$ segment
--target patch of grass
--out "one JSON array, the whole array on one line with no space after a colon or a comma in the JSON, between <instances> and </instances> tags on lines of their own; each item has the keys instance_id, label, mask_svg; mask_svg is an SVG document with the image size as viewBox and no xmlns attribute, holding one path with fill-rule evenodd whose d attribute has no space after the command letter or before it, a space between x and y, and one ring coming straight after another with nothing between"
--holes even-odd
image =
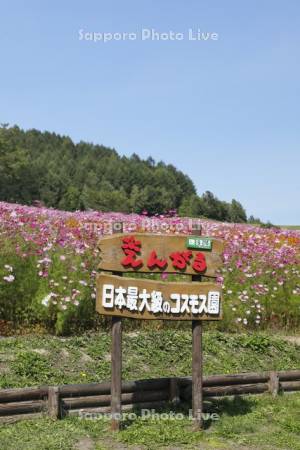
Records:
<instances>
[{"instance_id":1,"label":"patch of grass","mask_svg":"<svg viewBox=\"0 0 300 450\"><path fill-rule=\"evenodd\" d=\"M108 425L101 421L93 422L84 421L77 418L73 419L66 419L62 421L54 421L47 418L34 420L22 421L14 424L1 426L0 431L0 443L1 449L10 450L69 450L73 449L75 444L81 437L85 436L95 440L102 435L104 429Z\"/></svg>"},{"instance_id":2,"label":"patch of grass","mask_svg":"<svg viewBox=\"0 0 300 450\"><path fill-rule=\"evenodd\" d=\"M67 418L61 421L52 421L46 418L28 421L2 426L0 430L0 446L6 450L65 450L90 448L90 450L119 449L151 450L162 449L206 449L210 450L223 449L255 449L259 450L282 449L300 450L300 393L296 393L272 398L269 394L258 396L228 397L210 402L207 406L208 411L218 413L219 419L206 424L205 432L192 432L192 423L184 409L180 410L184 414L182 419L171 418L167 419L161 414L152 419L139 416L132 420L125 422L123 428L120 433L112 434L109 428L109 422L102 419L94 421L75 418ZM78 444L88 441L88 447Z\"/></svg>"},{"instance_id":3,"label":"patch of grass","mask_svg":"<svg viewBox=\"0 0 300 450\"><path fill-rule=\"evenodd\" d=\"M81 383L97 381L107 381L110 377L110 334L104 332L66 338L60 338L52 336L30 336L0 339L0 388L33 386L43 384L53 385L71 383ZM204 374L231 373L245 371L274 370L285 370L300 367L300 347L279 337L265 333L231 334L208 330L204 334ZM191 374L191 330L162 329L145 331L125 332L123 340L123 379L137 379L166 376L182 376Z\"/></svg>"}]
</instances>

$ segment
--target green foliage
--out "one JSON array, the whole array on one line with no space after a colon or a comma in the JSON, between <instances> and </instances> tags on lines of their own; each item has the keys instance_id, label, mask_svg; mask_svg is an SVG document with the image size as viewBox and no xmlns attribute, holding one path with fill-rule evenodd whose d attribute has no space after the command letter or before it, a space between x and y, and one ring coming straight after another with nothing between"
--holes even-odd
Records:
<instances>
[{"instance_id":1,"label":"green foliage","mask_svg":"<svg viewBox=\"0 0 300 450\"><path fill-rule=\"evenodd\" d=\"M17 353L15 358L11 366L12 370L16 376L22 378L26 382L29 378L33 382L46 383L53 374L47 358L35 352L29 351L21 351Z\"/></svg>"},{"instance_id":2,"label":"green foliage","mask_svg":"<svg viewBox=\"0 0 300 450\"><path fill-rule=\"evenodd\" d=\"M34 305L34 300L40 288L36 274L37 257L33 255L29 258L21 258L16 252L17 247L21 253L29 250L28 245L25 251L25 243L15 237L11 239L0 239L1 251L1 258L14 268L14 275L15 279L13 283L0 283L0 312L1 318L10 322L17 326L20 323L26 323L30 322L30 317L41 318ZM5 269L1 264L0 271L0 276L2 281L4 275L8 275Z\"/></svg>"},{"instance_id":3,"label":"green foliage","mask_svg":"<svg viewBox=\"0 0 300 450\"><path fill-rule=\"evenodd\" d=\"M87 255L83 261L81 255L70 254L66 249L48 251L51 262L47 268L47 277L40 276L38 267L42 265L38 256L32 250L33 246L15 237L0 237L1 257L13 270L14 281L10 283L3 281L3 277L12 273L7 271L4 265L0 265L0 312L1 320L10 324L13 330L36 326L41 323L46 329L59 335L66 335L95 326L101 320L95 311L95 302L92 296L94 285L94 279L90 273L94 263L92 255ZM56 294L68 299L68 306L65 310L52 303L48 306L42 303L55 286ZM78 301L74 294L75 288L78 292ZM20 257L20 253L26 255L26 257Z\"/></svg>"},{"instance_id":4,"label":"green foliage","mask_svg":"<svg viewBox=\"0 0 300 450\"><path fill-rule=\"evenodd\" d=\"M263 270L260 277L254 284L248 276L242 276L233 259L230 271L224 272L224 283L223 320L218 323L218 330L234 331L243 327L242 322L245 319L247 327L253 329L281 329L287 332L298 330L300 325L300 320L299 297L295 288L299 283L299 277L297 266L293 265L286 265L278 270L275 277L271 270ZM251 265L252 274L260 268L254 259ZM261 289L259 295L257 289ZM287 276L285 280L283 276Z\"/></svg>"},{"instance_id":5,"label":"green foliage","mask_svg":"<svg viewBox=\"0 0 300 450\"><path fill-rule=\"evenodd\" d=\"M245 210L241 204L241 203L233 199L232 201L229 209L230 213L231 222L237 223L242 222L247 222L247 216Z\"/></svg>"},{"instance_id":6,"label":"green foliage","mask_svg":"<svg viewBox=\"0 0 300 450\"><path fill-rule=\"evenodd\" d=\"M296 226L294 227L277 226L270 222L271 221L264 222L266 223L262 222L259 218L255 218L252 214L248 219L248 223L259 226L262 228L270 229L273 228L277 229L284 228L296 229L300 228Z\"/></svg>"},{"instance_id":7,"label":"green foliage","mask_svg":"<svg viewBox=\"0 0 300 450\"><path fill-rule=\"evenodd\" d=\"M200 197L194 195L184 198L179 209L179 214L182 216L197 217L201 216L221 221L240 223L247 222L247 216L245 210L239 202L233 199L231 203L221 201L209 191L207 191Z\"/></svg>"},{"instance_id":8,"label":"green foliage","mask_svg":"<svg viewBox=\"0 0 300 450\"><path fill-rule=\"evenodd\" d=\"M171 165L166 165L162 162L156 163L150 158L144 161L134 154L130 157L120 157L115 150L99 145L95 145L82 142L75 144L67 137L47 132L43 133L36 130L24 131L15 126L10 128L6 127L0 128L0 200L30 204L37 200L41 201L47 206L68 210L78 210L95 209L105 211L141 212L146 209L150 214L160 213L179 207L184 197L195 194L195 187L190 179Z\"/></svg>"},{"instance_id":9,"label":"green foliage","mask_svg":"<svg viewBox=\"0 0 300 450\"><path fill-rule=\"evenodd\" d=\"M271 228L275 228L280 229L280 227L273 224L269 221L265 222L267 223L261 223L261 227L264 228L270 229Z\"/></svg>"},{"instance_id":10,"label":"green foliage","mask_svg":"<svg viewBox=\"0 0 300 450\"><path fill-rule=\"evenodd\" d=\"M164 213L174 209L179 211L181 215L196 217L203 216L208 218L233 222L244 222L248 219L241 204L234 199L231 204L219 200L209 191L198 197L193 183L190 178L170 164L167 165L161 161L157 163L151 158L142 161L136 153L128 158L119 156L115 150L103 146L81 142L75 145L70 138L47 132L43 133L34 129L25 132L16 126L10 128L5 125L0 128L0 200L25 204L32 204L36 201L40 201L46 206L72 211L93 209L98 210L142 213L145 209L149 215Z\"/></svg>"}]
</instances>

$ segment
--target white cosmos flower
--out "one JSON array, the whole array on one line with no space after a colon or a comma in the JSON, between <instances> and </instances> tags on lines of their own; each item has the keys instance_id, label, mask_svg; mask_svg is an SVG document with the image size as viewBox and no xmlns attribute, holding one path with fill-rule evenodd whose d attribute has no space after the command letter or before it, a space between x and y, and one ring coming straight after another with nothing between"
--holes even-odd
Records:
<instances>
[{"instance_id":1,"label":"white cosmos flower","mask_svg":"<svg viewBox=\"0 0 300 450\"><path fill-rule=\"evenodd\" d=\"M52 293L50 293L45 297L43 299L41 303L46 307L50 306L49 305L49 301L50 301L52 297L56 297L56 294L55 294L51 292Z\"/></svg>"},{"instance_id":2,"label":"white cosmos flower","mask_svg":"<svg viewBox=\"0 0 300 450\"><path fill-rule=\"evenodd\" d=\"M9 276L4 276L3 279L8 282L10 283L14 281L15 279L14 275L7 275Z\"/></svg>"}]
</instances>

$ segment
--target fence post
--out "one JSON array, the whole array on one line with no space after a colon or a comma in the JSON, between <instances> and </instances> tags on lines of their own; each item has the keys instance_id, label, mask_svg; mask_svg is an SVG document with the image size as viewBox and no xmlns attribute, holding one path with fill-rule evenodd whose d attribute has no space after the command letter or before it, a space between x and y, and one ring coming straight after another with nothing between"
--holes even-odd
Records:
<instances>
[{"instance_id":1,"label":"fence post","mask_svg":"<svg viewBox=\"0 0 300 450\"><path fill-rule=\"evenodd\" d=\"M170 402L174 405L176 405L180 403L180 393L178 379L176 378L170 378L170 385L169 390Z\"/></svg>"},{"instance_id":2,"label":"fence post","mask_svg":"<svg viewBox=\"0 0 300 450\"><path fill-rule=\"evenodd\" d=\"M271 393L273 397L277 396L280 388L279 377L278 373L275 371L271 371L269 377L270 377L269 380L268 384L269 388L269 392Z\"/></svg>"},{"instance_id":3,"label":"fence post","mask_svg":"<svg viewBox=\"0 0 300 450\"><path fill-rule=\"evenodd\" d=\"M50 386L48 389L48 415L53 419L58 419L60 416L60 408L59 391L59 387L57 386Z\"/></svg>"}]
</instances>

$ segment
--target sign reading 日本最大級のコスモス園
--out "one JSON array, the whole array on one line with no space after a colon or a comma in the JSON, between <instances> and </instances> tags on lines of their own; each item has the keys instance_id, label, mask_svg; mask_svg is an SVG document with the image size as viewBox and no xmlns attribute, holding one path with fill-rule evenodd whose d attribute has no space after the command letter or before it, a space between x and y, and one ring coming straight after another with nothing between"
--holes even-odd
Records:
<instances>
[{"instance_id":1,"label":"sign reading \u65e5\u672c\u6700\u5927\u7d1a\u306e\u30b3\u30b9\u30e2\u30b9\u5712","mask_svg":"<svg viewBox=\"0 0 300 450\"><path fill-rule=\"evenodd\" d=\"M97 276L97 298L96 309L100 314L149 320L153 319L172 320L217 320L221 319L221 287L214 283L206 282L201 283L197 282L190 283L172 282L167 282L151 280L120 277L102 273Z\"/></svg>"},{"instance_id":2,"label":"sign reading \u65e5\u672c\u6700\u5927\u7d1a\u306e\u30b3\u30b9\u30e2\u30b9\u5712","mask_svg":"<svg viewBox=\"0 0 300 450\"><path fill-rule=\"evenodd\" d=\"M222 241L210 238L204 238L202 244L206 239L210 242L205 244L207 248L200 251L196 242L197 236L175 235L134 234L136 235L116 235L104 237L99 243L100 257L99 267L102 272L97 277L97 298L96 309L100 314L143 319L196 320L219 320L221 316L221 289L219 285L211 282L199 282L199 276L216 277L218 269L222 263L221 254L223 250L223 245ZM179 282L157 281L140 278L130 278L118 276L125 272L148 272L173 273L193 275L193 282ZM194 242L196 248L188 248ZM109 275L105 271L115 272Z\"/></svg>"},{"instance_id":3,"label":"sign reading \u65e5\u672c\u6700\u5927\u7d1a\u306e\u30b3\u30b9\u30e2\u30b9\u5712","mask_svg":"<svg viewBox=\"0 0 300 450\"><path fill-rule=\"evenodd\" d=\"M104 270L118 272L155 272L180 273L194 275L204 275L207 277L217 277L216 271L222 264L223 242L217 239L201 237L201 241L198 236L174 235L136 234L132 235L117 235L104 237L99 243L100 257L99 269Z\"/></svg>"}]
</instances>

